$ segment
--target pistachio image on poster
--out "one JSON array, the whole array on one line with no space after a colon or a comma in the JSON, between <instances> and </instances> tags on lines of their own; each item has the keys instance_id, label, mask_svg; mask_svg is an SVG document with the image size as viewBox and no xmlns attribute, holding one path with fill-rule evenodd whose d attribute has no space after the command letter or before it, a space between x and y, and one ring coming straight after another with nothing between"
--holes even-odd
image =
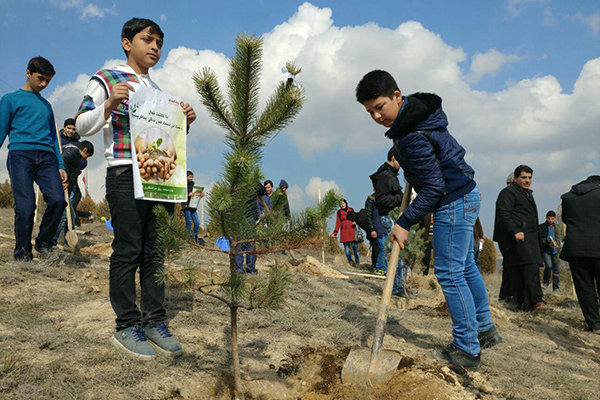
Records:
<instances>
[{"instance_id":1,"label":"pistachio image on poster","mask_svg":"<svg viewBox=\"0 0 600 400\"><path fill-rule=\"evenodd\" d=\"M141 85L136 85L134 93L130 91L129 104L130 132L131 136L134 183L134 194L136 199L172 202L181 202L187 200L186 155L186 118L182 106L183 102L173 96L153 88Z\"/></svg>"}]
</instances>

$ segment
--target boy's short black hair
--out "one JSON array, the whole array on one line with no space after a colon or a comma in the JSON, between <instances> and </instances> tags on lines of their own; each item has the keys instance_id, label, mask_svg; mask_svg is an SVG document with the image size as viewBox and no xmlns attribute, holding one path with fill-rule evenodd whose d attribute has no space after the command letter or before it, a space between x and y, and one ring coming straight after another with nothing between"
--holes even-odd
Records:
<instances>
[{"instance_id":1,"label":"boy's short black hair","mask_svg":"<svg viewBox=\"0 0 600 400\"><path fill-rule=\"evenodd\" d=\"M555 211L551 210L550 210L546 213L546 217L556 217L556 215Z\"/></svg>"},{"instance_id":2,"label":"boy's short black hair","mask_svg":"<svg viewBox=\"0 0 600 400\"><path fill-rule=\"evenodd\" d=\"M191 170L187 170L187 172L186 176L191 176L189 175L194 176L193 172Z\"/></svg>"},{"instance_id":3,"label":"boy's short black hair","mask_svg":"<svg viewBox=\"0 0 600 400\"><path fill-rule=\"evenodd\" d=\"M274 187L273 182L270 180L265 180L264 185L265 187L268 183L269 184L272 186L270 187Z\"/></svg>"},{"instance_id":4,"label":"boy's short black hair","mask_svg":"<svg viewBox=\"0 0 600 400\"><path fill-rule=\"evenodd\" d=\"M89 141L85 140L78 143L77 146L80 150L87 149L87 152L88 156L92 156L94 153L94 147L92 143Z\"/></svg>"},{"instance_id":5,"label":"boy's short black hair","mask_svg":"<svg viewBox=\"0 0 600 400\"><path fill-rule=\"evenodd\" d=\"M65 120L64 123L63 127L65 127L69 125L76 125L76 123L75 119L71 118L69 118Z\"/></svg>"},{"instance_id":6,"label":"boy's short black hair","mask_svg":"<svg viewBox=\"0 0 600 400\"><path fill-rule=\"evenodd\" d=\"M146 28L150 27L150 33L155 33L159 35L161 39L164 39L164 34L159 25L153 21L149 19L143 18L136 18L134 17L125 23L122 28L121 35L121 39L125 38L132 42L135 35ZM126 56L128 56L127 52L124 49Z\"/></svg>"},{"instance_id":7,"label":"boy's short black hair","mask_svg":"<svg viewBox=\"0 0 600 400\"><path fill-rule=\"evenodd\" d=\"M356 88L356 98L359 103L363 104L367 101L382 96L392 98L395 91L400 91L397 84L392 75L385 71L381 70L374 70L363 76Z\"/></svg>"},{"instance_id":8,"label":"boy's short black hair","mask_svg":"<svg viewBox=\"0 0 600 400\"><path fill-rule=\"evenodd\" d=\"M387 161L391 162L393 157L394 157L398 163L400 158L395 147L393 145L388 152L387 157Z\"/></svg>"},{"instance_id":9,"label":"boy's short black hair","mask_svg":"<svg viewBox=\"0 0 600 400\"><path fill-rule=\"evenodd\" d=\"M55 71L53 65L46 59L40 56L30 59L28 64L27 69L31 74L35 73L39 73L48 76L55 76Z\"/></svg>"},{"instance_id":10,"label":"boy's short black hair","mask_svg":"<svg viewBox=\"0 0 600 400\"><path fill-rule=\"evenodd\" d=\"M526 165L520 165L514 170L514 174L513 174L515 178L518 178L522 172L530 173L533 174L533 169Z\"/></svg>"}]
</instances>

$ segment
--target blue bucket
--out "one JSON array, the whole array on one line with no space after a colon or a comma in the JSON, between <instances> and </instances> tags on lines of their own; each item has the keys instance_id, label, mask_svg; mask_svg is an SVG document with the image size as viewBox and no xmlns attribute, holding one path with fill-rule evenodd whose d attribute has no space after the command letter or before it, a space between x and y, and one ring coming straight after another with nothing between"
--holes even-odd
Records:
<instances>
[{"instance_id":1,"label":"blue bucket","mask_svg":"<svg viewBox=\"0 0 600 400\"><path fill-rule=\"evenodd\" d=\"M230 251L230 243L223 235L216 240L216 244L219 249L225 251Z\"/></svg>"}]
</instances>

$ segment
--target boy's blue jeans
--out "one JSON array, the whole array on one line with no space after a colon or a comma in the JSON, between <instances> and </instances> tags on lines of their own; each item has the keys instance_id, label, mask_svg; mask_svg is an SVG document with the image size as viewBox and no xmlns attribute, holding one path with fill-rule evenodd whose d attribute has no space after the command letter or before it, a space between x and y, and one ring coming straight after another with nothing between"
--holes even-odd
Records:
<instances>
[{"instance_id":1,"label":"boy's blue jeans","mask_svg":"<svg viewBox=\"0 0 600 400\"><path fill-rule=\"evenodd\" d=\"M186 224L186 228L192 238L196 238L198 234L200 223L199 218L195 209L194 210L190 209L183 209ZM192 232L192 221L193 223L193 235Z\"/></svg>"},{"instance_id":2,"label":"boy's blue jeans","mask_svg":"<svg viewBox=\"0 0 600 400\"><path fill-rule=\"evenodd\" d=\"M352 258L351 249L354 254L355 262L359 264L359 259L358 246L356 242L343 242L343 245L344 249L348 262L353 263Z\"/></svg>"},{"instance_id":3,"label":"boy's blue jeans","mask_svg":"<svg viewBox=\"0 0 600 400\"><path fill-rule=\"evenodd\" d=\"M35 196L33 186L34 180L38 185L42 193L47 206L41 222L38 235L36 239L36 246L43 248L51 248L54 235L60 220L61 215L66 205L60 175L58 171L58 161L55 153L41 150L9 150L7 160L7 167L10 177L14 201L15 219L14 219L15 239L14 258L32 260L32 250L31 241L33 226L33 219L35 208Z\"/></svg>"},{"instance_id":4,"label":"boy's blue jeans","mask_svg":"<svg viewBox=\"0 0 600 400\"><path fill-rule=\"evenodd\" d=\"M397 267L396 273L394 279L394 283L392 291L392 294L396 295L400 295L404 293L404 281L406 277L405 271L401 257L399 257Z\"/></svg>"},{"instance_id":5,"label":"boy's blue jeans","mask_svg":"<svg viewBox=\"0 0 600 400\"><path fill-rule=\"evenodd\" d=\"M255 269L255 265L257 257L255 254L246 253L244 254L236 254L235 257L236 266L236 270L241 273L257 273L257 270ZM249 251L255 250L255 246L254 243L250 243L247 242L236 245L236 252ZM246 266L244 269L244 257L245 256Z\"/></svg>"},{"instance_id":6,"label":"boy's blue jeans","mask_svg":"<svg viewBox=\"0 0 600 400\"><path fill-rule=\"evenodd\" d=\"M387 272L387 253L385 248L385 244L387 237L386 233L385 235L380 235L373 241L376 246L378 246L378 250L375 268L375 270L379 270Z\"/></svg>"},{"instance_id":7,"label":"boy's blue jeans","mask_svg":"<svg viewBox=\"0 0 600 400\"><path fill-rule=\"evenodd\" d=\"M544 251L542 254L542 258L545 266L543 276L543 283L547 286L550 282L550 278L552 274L552 284L553 290L559 290L559 273L560 273L558 260L556 255L549 254L549 253Z\"/></svg>"},{"instance_id":8,"label":"boy's blue jeans","mask_svg":"<svg viewBox=\"0 0 600 400\"><path fill-rule=\"evenodd\" d=\"M493 327L485 284L476 266L473 255L473 227L480 210L480 194L478 188L474 188L471 192L451 203L437 209L434 213L433 231L434 245L434 262L435 274L444 294L453 325L453 344L458 348L472 355L480 354L480 347L477 336L479 331L487 331Z\"/></svg>"}]
</instances>

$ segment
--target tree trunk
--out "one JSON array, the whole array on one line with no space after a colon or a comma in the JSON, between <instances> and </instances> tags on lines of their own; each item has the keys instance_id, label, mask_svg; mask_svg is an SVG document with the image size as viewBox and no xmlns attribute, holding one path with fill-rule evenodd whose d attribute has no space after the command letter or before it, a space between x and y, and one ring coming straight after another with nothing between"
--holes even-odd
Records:
<instances>
[{"instance_id":1,"label":"tree trunk","mask_svg":"<svg viewBox=\"0 0 600 400\"><path fill-rule=\"evenodd\" d=\"M234 379L234 398L237 399L244 400L244 396L242 387L240 371L240 366L238 348L238 338L237 315L237 310L238 308L234 303L230 308L231 341L231 347L232 363Z\"/></svg>"},{"instance_id":2,"label":"tree trunk","mask_svg":"<svg viewBox=\"0 0 600 400\"><path fill-rule=\"evenodd\" d=\"M238 346L238 325L237 327L238 320L237 313L238 307L236 302L232 298L232 302L229 306L230 310L231 347L232 365L234 380L234 399L244 400L244 395L242 387L240 369ZM231 276L238 273L236 269L235 258L235 248L232 242L231 245L231 249L229 254L230 260L230 272Z\"/></svg>"}]
</instances>

